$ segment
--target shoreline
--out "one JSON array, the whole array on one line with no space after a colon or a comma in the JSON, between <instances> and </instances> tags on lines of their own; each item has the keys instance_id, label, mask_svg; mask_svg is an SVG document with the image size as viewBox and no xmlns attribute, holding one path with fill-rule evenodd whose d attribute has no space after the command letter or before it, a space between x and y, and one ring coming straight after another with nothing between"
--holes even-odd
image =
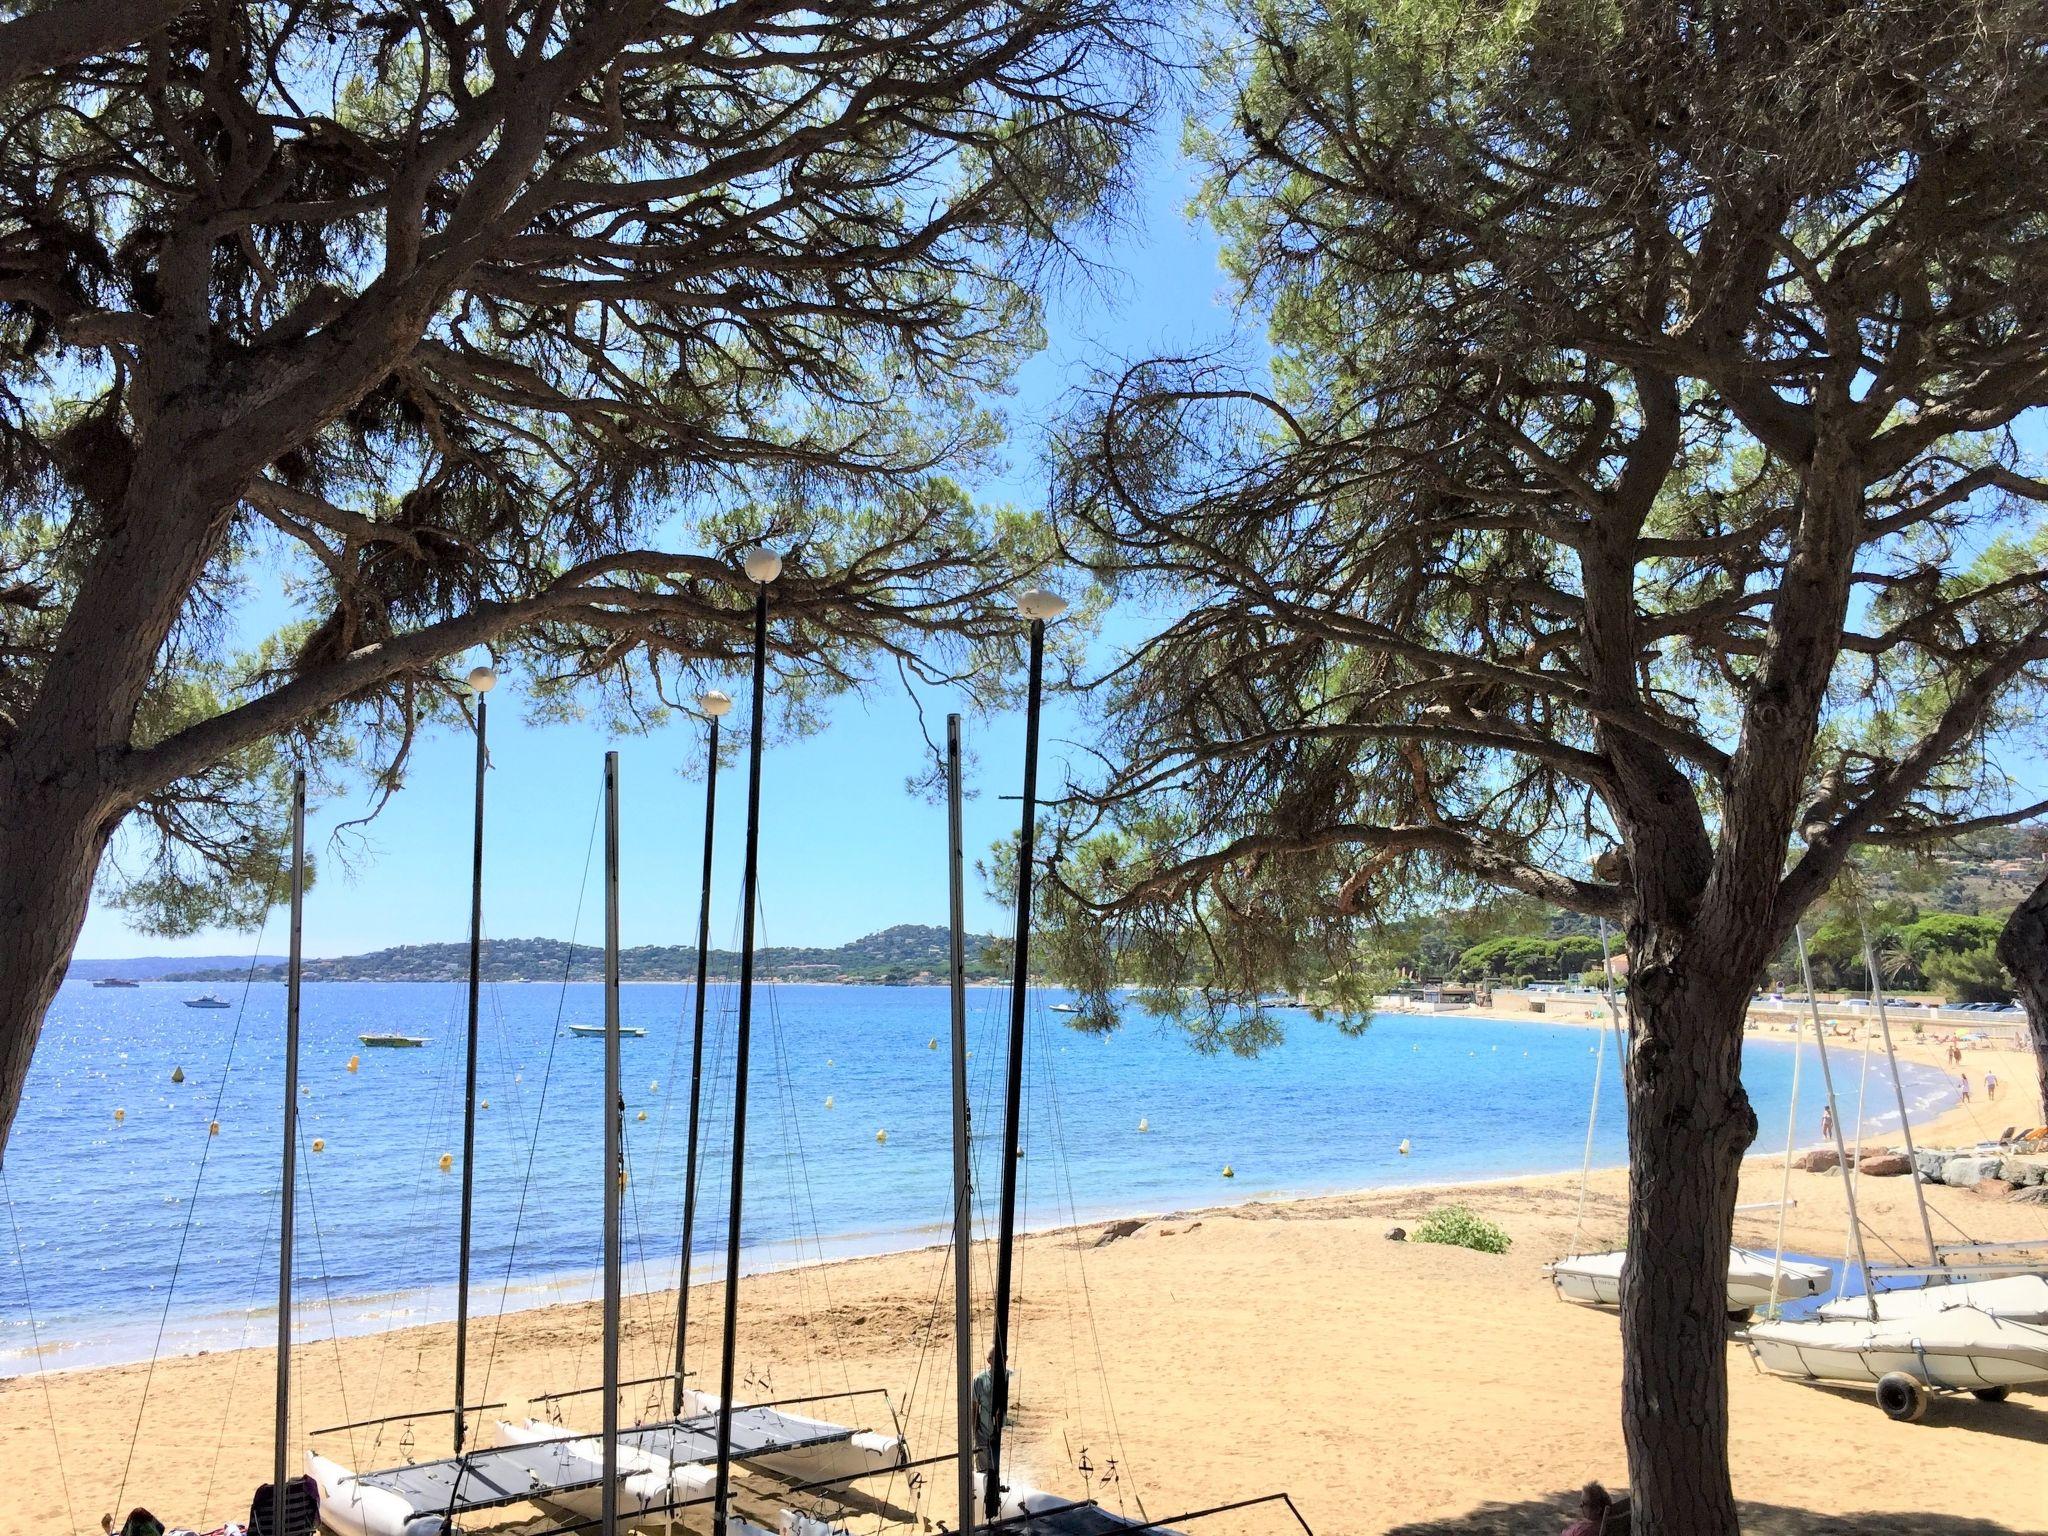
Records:
<instances>
[{"instance_id":1,"label":"shoreline","mask_svg":"<svg viewBox=\"0 0 2048 1536\"><path fill-rule=\"evenodd\" d=\"M204 1312L165 1320L158 1314L119 1319L93 1340L76 1335L41 1338L39 1349L25 1341L0 1347L0 1384L48 1375L116 1369L158 1359L194 1358L246 1347L250 1333L275 1328L276 1305L267 1300L247 1309ZM1019 1230L1022 1237L1046 1238L1116 1222L1154 1222L1330 1201L1398 1198L1425 1193L1488 1190L1578 1175L1570 1166L1538 1166L1471 1178L1413 1180L1321 1187L1277 1186L1247 1190L1239 1199L1204 1200L1199 1190L1167 1202L1101 1202ZM295 1332L306 1344L376 1337L397 1329L446 1327L455 1315L453 1284L403 1290L302 1298L294 1304ZM784 1239L742 1249L741 1274L750 1279L801 1269L926 1253L946 1243L936 1222ZM586 1304L596 1296L602 1275L596 1270L573 1269L472 1286L471 1315L518 1315ZM1915 1140L1922 1146L1948 1145L1944 1138L1968 1135L1956 1145L1974 1144L1983 1128L1951 1090L1929 1110L1909 1101ZM657 1266L636 1265L625 1292L628 1302L674 1291L677 1267L673 1259ZM1476 1023L1603 1025L1604 1020L1495 1009L1458 1016ZM1866 1116L1866 1139L1897 1137L1897 1112L1888 1097ZM691 1267L693 1291L722 1271L723 1259L699 1257ZM1817 1136L1794 1138L1794 1154L1830 1145ZM1745 1161L1783 1162L1783 1149L1745 1154ZM1900 1059L1935 1067L1933 1047L1924 1047L1925 1061L1901 1048ZM1595 1162L1594 1176L1619 1175L1625 1163ZM1790 1047L1808 1042L1764 1037L1769 1044ZM1759 1127L1759 1140L1782 1133ZM161 1347L151 1348L161 1328Z\"/></svg>"}]
</instances>

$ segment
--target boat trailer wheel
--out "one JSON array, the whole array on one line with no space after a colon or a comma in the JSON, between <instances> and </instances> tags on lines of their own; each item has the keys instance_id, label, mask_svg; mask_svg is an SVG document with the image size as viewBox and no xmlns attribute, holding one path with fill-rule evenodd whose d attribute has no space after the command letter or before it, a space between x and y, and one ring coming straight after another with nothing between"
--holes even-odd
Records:
<instances>
[{"instance_id":1,"label":"boat trailer wheel","mask_svg":"<svg viewBox=\"0 0 2048 1536\"><path fill-rule=\"evenodd\" d=\"M1980 1401L1997 1403L2005 1401L2010 1395L2010 1387L2002 1385L1971 1390L1971 1395Z\"/></svg>"},{"instance_id":2,"label":"boat trailer wheel","mask_svg":"<svg viewBox=\"0 0 2048 1536\"><path fill-rule=\"evenodd\" d=\"M1880 1378L1876 1386L1877 1403L1889 1418L1904 1422L1917 1422L1923 1418L1928 1404L1928 1391L1921 1382L1906 1372L1889 1372Z\"/></svg>"}]
</instances>

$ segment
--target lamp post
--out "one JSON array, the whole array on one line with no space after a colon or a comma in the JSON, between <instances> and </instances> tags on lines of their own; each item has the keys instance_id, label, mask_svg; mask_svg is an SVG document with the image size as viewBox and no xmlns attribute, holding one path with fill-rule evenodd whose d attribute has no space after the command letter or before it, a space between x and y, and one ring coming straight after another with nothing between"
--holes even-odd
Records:
<instances>
[{"instance_id":1,"label":"lamp post","mask_svg":"<svg viewBox=\"0 0 2048 1536\"><path fill-rule=\"evenodd\" d=\"M744 838L740 972L736 1028L729 1220L714 1502L714 1530L723 1536L729 1526L733 1400L749 1066L757 884L762 745L765 715L768 587L781 574L782 560L774 551L758 547L746 551L742 562L747 578L755 584L754 633L748 791Z\"/></svg>"},{"instance_id":2,"label":"lamp post","mask_svg":"<svg viewBox=\"0 0 2048 1536\"><path fill-rule=\"evenodd\" d=\"M1025 757L1017 872L1017 902L1006 1086L998 1258L991 1364L991 1407L984 1490L985 1518L992 1523L999 1519L1001 1503L1001 1439L1008 1406L1008 1359L1022 1082L1036 810L1037 770L1045 625L1065 611L1068 603L1052 592L1035 589L1020 595L1017 608L1030 624Z\"/></svg>"},{"instance_id":3,"label":"lamp post","mask_svg":"<svg viewBox=\"0 0 2048 1536\"><path fill-rule=\"evenodd\" d=\"M488 764L487 733L487 696L498 680L490 666L474 667L465 680L475 700L476 727L471 903L469 936L464 1109L460 1209L457 1308L455 1343L453 1438L455 1455L462 1454L467 1437L466 1378L467 1328L472 1260L475 1126L479 1045L480 990L481 898L484 850L485 781Z\"/></svg>"}]
</instances>

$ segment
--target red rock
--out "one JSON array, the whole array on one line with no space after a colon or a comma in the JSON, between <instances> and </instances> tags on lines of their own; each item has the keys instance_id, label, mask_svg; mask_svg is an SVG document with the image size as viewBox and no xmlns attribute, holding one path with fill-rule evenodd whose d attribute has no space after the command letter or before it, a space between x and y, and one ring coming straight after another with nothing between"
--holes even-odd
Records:
<instances>
[{"instance_id":1,"label":"red rock","mask_svg":"<svg viewBox=\"0 0 2048 1536\"><path fill-rule=\"evenodd\" d=\"M1985 1179L1979 1181L1973 1188L1978 1194L1987 1197L2004 1199L2012 1193L2013 1186L2005 1181L1997 1179Z\"/></svg>"},{"instance_id":2,"label":"red rock","mask_svg":"<svg viewBox=\"0 0 2048 1536\"><path fill-rule=\"evenodd\" d=\"M1858 1165L1861 1172L1868 1175L1886 1177L1908 1175L1912 1170L1912 1161L1904 1155L1897 1153L1867 1154Z\"/></svg>"},{"instance_id":3,"label":"red rock","mask_svg":"<svg viewBox=\"0 0 2048 1536\"><path fill-rule=\"evenodd\" d=\"M1804 1154L1800 1161L1801 1170L1810 1173L1820 1173L1832 1171L1840 1165L1840 1158L1837 1152L1831 1149L1815 1149Z\"/></svg>"}]
</instances>

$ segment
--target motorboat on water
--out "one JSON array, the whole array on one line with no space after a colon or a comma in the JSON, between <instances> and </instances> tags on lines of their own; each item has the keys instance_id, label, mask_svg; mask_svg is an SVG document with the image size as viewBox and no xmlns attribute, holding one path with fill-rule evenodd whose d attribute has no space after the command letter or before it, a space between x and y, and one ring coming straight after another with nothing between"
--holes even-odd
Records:
<instances>
[{"instance_id":1,"label":"motorboat on water","mask_svg":"<svg viewBox=\"0 0 2048 1536\"><path fill-rule=\"evenodd\" d=\"M183 1000L183 1006L195 1009L230 1009L232 1004L213 993L207 993L197 997Z\"/></svg>"},{"instance_id":2,"label":"motorboat on water","mask_svg":"<svg viewBox=\"0 0 2048 1536\"><path fill-rule=\"evenodd\" d=\"M140 984L137 980L121 977L110 976L93 981L91 984L94 989L134 989L139 988Z\"/></svg>"},{"instance_id":3,"label":"motorboat on water","mask_svg":"<svg viewBox=\"0 0 2048 1536\"><path fill-rule=\"evenodd\" d=\"M2015 1387L2048 1387L2048 1327L2006 1320L1973 1306L1956 1306L1912 1318L1775 1320L1753 1324L1744 1339L1760 1368L1777 1375L1830 1384L1876 1384L1878 1403L1892 1418L1913 1421L1924 1415L1928 1391L1967 1391L1990 1402L2003 1399Z\"/></svg>"},{"instance_id":4,"label":"motorboat on water","mask_svg":"<svg viewBox=\"0 0 2048 1536\"><path fill-rule=\"evenodd\" d=\"M390 1032L373 1032L358 1035L359 1043L370 1048L419 1048L429 1044L427 1037L419 1037Z\"/></svg>"},{"instance_id":5,"label":"motorboat on water","mask_svg":"<svg viewBox=\"0 0 2048 1536\"><path fill-rule=\"evenodd\" d=\"M1731 1246L1727 1284L1727 1309L1732 1319L1746 1319L1755 1309L1772 1304L1775 1276L1775 1299L1780 1302L1820 1296L1834 1278L1827 1265L1790 1259L1777 1260L1772 1254ZM1545 1268L1561 1298L1593 1306L1618 1306L1626 1249L1561 1258Z\"/></svg>"},{"instance_id":6,"label":"motorboat on water","mask_svg":"<svg viewBox=\"0 0 2048 1536\"><path fill-rule=\"evenodd\" d=\"M2048 1275L2026 1274L1976 1280L1932 1281L1923 1285L1880 1290L1874 1296L1879 1321L1899 1321L1929 1318L1959 1307L1974 1308L2000 1320L2035 1325L2048 1325ZM1820 1305L1817 1315L1825 1320L1870 1321L1870 1299L1863 1296L1844 1296Z\"/></svg>"},{"instance_id":7,"label":"motorboat on water","mask_svg":"<svg viewBox=\"0 0 2048 1536\"><path fill-rule=\"evenodd\" d=\"M566 1026L568 1034L581 1038L604 1038L609 1032L604 1024L577 1023ZM617 1033L620 1038L643 1038L647 1032L645 1027L621 1024L617 1029Z\"/></svg>"}]
</instances>

